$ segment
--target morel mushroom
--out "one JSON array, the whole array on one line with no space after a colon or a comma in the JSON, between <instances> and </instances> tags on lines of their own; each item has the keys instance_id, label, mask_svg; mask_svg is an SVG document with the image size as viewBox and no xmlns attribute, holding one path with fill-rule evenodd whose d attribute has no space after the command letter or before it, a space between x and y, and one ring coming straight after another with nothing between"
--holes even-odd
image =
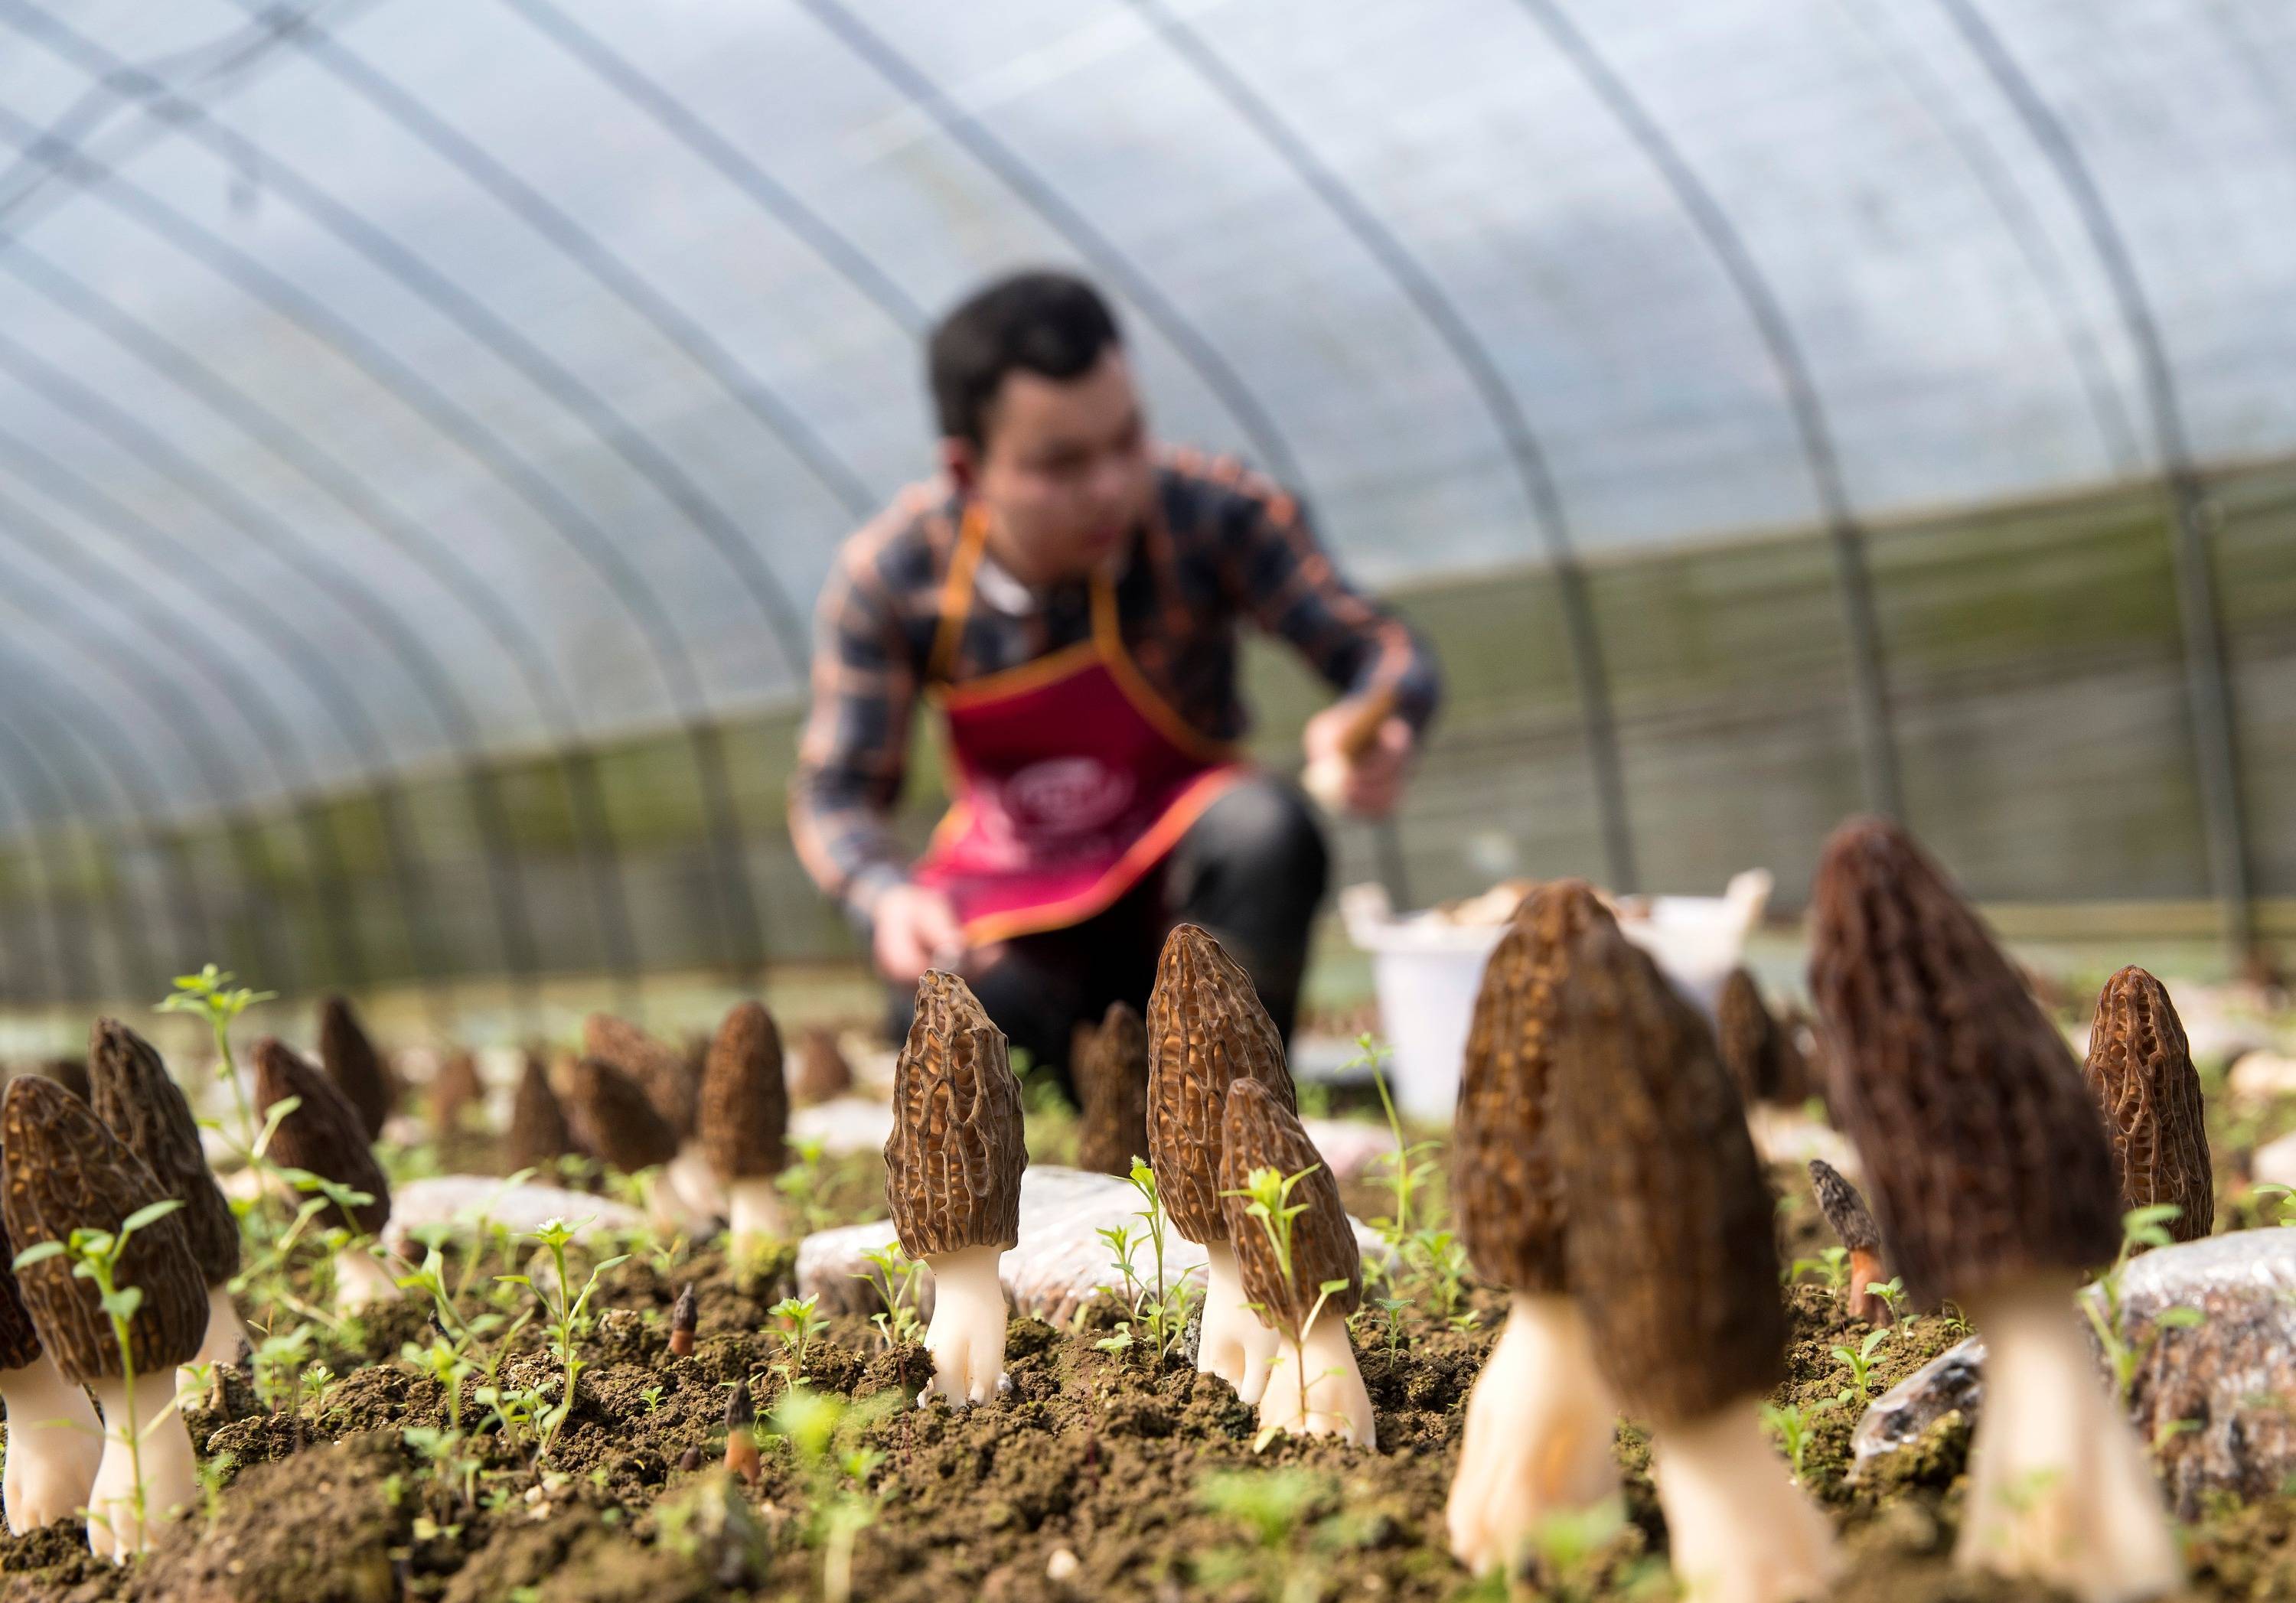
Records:
<instances>
[{"instance_id":1,"label":"morel mushroom","mask_svg":"<svg viewBox=\"0 0 2296 1603\"><path fill-rule=\"evenodd\" d=\"M255 1048L255 1090L258 1114L267 1118L271 1108L292 1097L299 1104L280 1120L266 1153L272 1160L368 1198L366 1203L336 1203L320 1215L322 1222L343 1226L354 1237L333 1258L337 1305L348 1309L398 1299L403 1295L391 1273L363 1239L379 1237L391 1212L389 1182L372 1150L361 1116L331 1079L277 1039L265 1036Z\"/></svg>"},{"instance_id":2,"label":"morel mushroom","mask_svg":"<svg viewBox=\"0 0 2296 1603\"><path fill-rule=\"evenodd\" d=\"M656 1113L676 1135L679 1148L663 1165L662 1182L692 1221L701 1223L726 1213L726 1198L709 1160L696 1141L700 1078L697 1065L689 1055L615 1016L598 1012L585 1019L583 1052L613 1067L637 1084Z\"/></svg>"},{"instance_id":3,"label":"morel mushroom","mask_svg":"<svg viewBox=\"0 0 2296 1603\"><path fill-rule=\"evenodd\" d=\"M1979 918L1909 837L1884 820L1852 820L1827 842L1814 889L1811 983L1833 1050L1831 1100L1863 1157L1881 1225L1910 1300L1923 1306L1950 1296L1988 1339L1987 1405L1972 1443L1969 1495L1956 1558L1963 1566L2037 1578L2095 1603L2152 1596L2177 1586L2182 1571L2161 1496L2138 1440L2099 1382L2072 1301L2084 1272L2112 1258L2120 1239L2119 1197L2106 1130L2068 1047Z\"/></svg>"},{"instance_id":4,"label":"morel mushroom","mask_svg":"<svg viewBox=\"0 0 2296 1603\"><path fill-rule=\"evenodd\" d=\"M99 1018L92 1028L89 1058L92 1107L96 1114L151 1169L167 1194L182 1200L184 1228L207 1287L209 1313L206 1333L193 1362L199 1365L229 1363L247 1336L227 1285L241 1266L240 1227L208 1164L193 1110L154 1047L116 1019Z\"/></svg>"},{"instance_id":5,"label":"morel mushroom","mask_svg":"<svg viewBox=\"0 0 2296 1603\"><path fill-rule=\"evenodd\" d=\"M1099 1027L1080 1024L1074 1033L1070 1068L1080 1109L1078 1167L1088 1171L1128 1176L1133 1161L1146 1155L1146 1118L1148 1084L1148 1043L1144 1021L1128 1003L1111 1002Z\"/></svg>"},{"instance_id":6,"label":"morel mushroom","mask_svg":"<svg viewBox=\"0 0 2296 1603\"><path fill-rule=\"evenodd\" d=\"M1297 1106L1281 1039L1247 975L1204 929L1185 923L1175 927L1164 943L1146 1018L1149 1044L1148 1153L1168 1220L1181 1236L1205 1247L1209 1262L1198 1346L1198 1370L1226 1378L1247 1405L1258 1405L1266 1386L1278 1337L1249 1310L1218 1192L1224 1115L1228 1091L1238 1079L1259 1079L1289 1108Z\"/></svg>"},{"instance_id":7,"label":"morel mushroom","mask_svg":"<svg viewBox=\"0 0 2296 1603\"><path fill-rule=\"evenodd\" d=\"M2178 1212L2164 1224L2174 1240L2194 1240L2210 1234L2214 1220L2214 1187L2201 1087L2182 1024L2164 986L2147 971L2131 965L2111 977L2099 996L2090 1032L2083 1076L2105 1115L2123 1209L2173 1205Z\"/></svg>"},{"instance_id":8,"label":"morel mushroom","mask_svg":"<svg viewBox=\"0 0 2296 1603\"><path fill-rule=\"evenodd\" d=\"M853 1070L841 1051L835 1032L822 1026L808 1026L801 1035L790 1089L792 1100L800 1106L813 1106L829 1101L850 1092L854 1084Z\"/></svg>"},{"instance_id":9,"label":"morel mushroom","mask_svg":"<svg viewBox=\"0 0 2296 1603\"><path fill-rule=\"evenodd\" d=\"M396 1101L397 1088L390 1067L367 1035L347 997L329 994L322 1003L318 1044L321 1066L360 1116L369 1141L380 1139Z\"/></svg>"},{"instance_id":10,"label":"morel mushroom","mask_svg":"<svg viewBox=\"0 0 2296 1603\"><path fill-rule=\"evenodd\" d=\"M964 980L934 969L919 981L914 1021L895 1067L892 1130L884 1149L889 1205L903 1251L925 1264L932 1274L936 1306L924 1340L936 1366L932 1386L955 1403L987 1402L1003 1385L1007 1311L997 1270L1003 1252L1017 1242L1021 1176L1027 1161L1019 1083L1010 1066L1007 1043Z\"/></svg>"},{"instance_id":11,"label":"morel mushroom","mask_svg":"<svg viewBox=\"0 0 2296 1603\"><path fill-rule=\"evenodd\" d=\"M45 1353L12 1268L14 1253L4 1229L0 1229L0 1403L4 1403L7 1427L4 1478L0 1478L0 1499L10 1532L20 1536L86 1508L103 1452L103 1429L83 1388L66 1380L51 1356Z\"/></svg>"},{"instance_id":12,"label":"morel mushroom","mask_svg":"<svg viewBox=\"0 0 2296 1603\"><path fill-rule=\"evenodd\" d=\"M1511 1290L1511 1312L1468 1400L1460 1458L1446 1513L1454 1555L1478 1574L1508 1563L1529 1535L1553 1515L1593 1505L1619 1489L1612 1448L1616 1406L1594 1356L1584 1317L1569 1294L1564 1257L1564 1213L1551 1148L1547 1100L1561 1014L1561 985L1576 936L1611 917L1586 882L1570 879L1538 887L1524 898L1486 966L1472 1018L1454 1126L1452 1185L1459 1236L1480 1278Z\"/></svg>"},{"instance_id":13,"label":"morel mushroom","mask_svg":"<svg viewBox=\"0 0 2296 1603\"><path fill-rule=\"evenodd\" d=\"M175 1409L176 1368L197 1354L209 1317L206 1291L179 1207L151 1218L148 1210L171 1200L156 1176L86 1105L51 1081L22 1075L0 1098L0 1152L4 1152L5 1190L0 1210L18 1255L50 1249L18 1272L18 1285L41 1343L66 1380L94 1391L105 1420L101 1459L86 1495L88 1542L98 1557L119 1562L152 1545L159 1520L198 1495L196 1461L187 1430ZM78 1230L122 1233L127 1236L107 1271L115 1288L138 1293L122 1351L96 1280L78 1274L62 1247Z\"/></svg>"},{"instance_id":14,"label":"morel mushroom","mask_svg":"<svg viewBox=\"0 0 2296 1603\"><path fill-rule=\"evenodd\" d=\"M1798 1105L1813 1092L1808 1069L1790 1030L1770 1011L1749 972L1741 968L1733 969L1725 981L1717 1006L1717 1034L1721 1058L1746 1107L1759 1101Z\"/></svg>"},{"instance_id":15,"label":"morel mushroom","mask_svg":"<svg viewBox=\"0 0 2296 1603\"><path fill-rule=\"evenodd\" d=\"M787 1233L776 1182L787 1162L786 1138L789 1108L781 1038L771 1015L760 1002L741 1002L726 1015L709 1048L701 1085L699 1121L702 1149L729 1202L729 1248L736 1261L782 1240Z\"/></svg>"},{"instance_id":16,"label":"morel mushroom","mask_svg":"<svg viewBox=\"0 0 2296 1603\"><path fill-rule=\"evenodd\" d=\"M459 1133L471 1109L483 1109L486 1092L472 1053L458 1049L446 1052L438 1061L430 1084L430 1101L434 1126L441 1138Z\"/></svg>"},{"instance_id":17,"label":"morel mushroom","mask_svg":"<svg viewBox=\"0 0 2296 1603\"><path fill-rule=\"evenodd\" d=\"M82 1100L88 1100L90 1090L89 1065L80 1058L61 1056L50 1059L42 1066L41 1072L54 1080Z\"/></svg>"},{"instance_id":18,"label":"morel mushroom","mask_svg":"<svg viewBox=\"0 0 2296 1603\"><path fill-rule=\"evenodd\" d=\"M613 1066L593 1057L576 1059L570 1073L568 1102L577 1138L584 1149L606 1164L630 1175L664 1168L679 1152L676 1133L662 1119L636 1082ZM657 1172L645 1187L649 1209L657 1219L674 1229L697 1231L709 1227L709 1217L698 1212Z\"/></svg>"},{"instance_id":19,"label":"morel mushroom","mask_svg":"<svg viewBox=\"0 0 2296 1603\"><path fill-rule=\"evenodd\" d=\"M1823 1159L1812 1158L1808 1166L1816 1199L1824 1218L1849 1255L1845 1300L1849 1315L1882 1328L1894 1323L1894 1315L1888 1301L1869 1288L1886 1281L1879 1229L1860 1191L1837 1170Z\"/></svg>"},{"instance_id":20,"label":"morel mushroom","mask_svg":"<svg viewBox=\"0 0 2296 1603\"><path fill-rule=\"evenodd\" d=\"M558 1159L578 1150L564 1109L551 1084L545 1065L538 1053L526 1052L519 1083L515 1090L504 1143L504 1157L511 1173L529 1169L547 1170L554 1168Z\"/></svg>"},{"instance_id":21,"label":"morel mushroom","mask_svg":"<svg viewBox=\"0 0 2296 1603\"><path fill-rule=\"evenodd\" d=\"M1569 1214L1564 1269L1588 1321L1597 1361L1626 1409L1652 1426L1652 1471L1677 1576L1690 1596L1715 1603L1782 1603L1821 1591L1838 1569L1830 1525L1796 1488L1762 1428L1760 1406L1784 1375L1785 1322L1778 1287L1772 1203L1744 1117L1705 1018L1609 920L1594 921L1574 940L1562 984L1562 1026L1549 1085L1554 1158Z\"/></svg>"},{"instance_id":22,"label":"morel mushroom","mask_svg":"<svg viewBox=\"0 0 2296 1603\"><path fill-rule=\"evenodd\" d=\"M1231 1084L1224 1115L1221 1172L1224 1212L1246 1296L1263 1322L1289 1343L1274 1367L1257 1411L1260 1427L1300 1435L1336 1435L1362 1446L1375 1445L1374 1419L1349 1340L1346 1320L1359 1304L1363 1282L1359 1252L1333 1176L1292 1110L1262 1082L1246 1077ZM1255 1212L1255 1195L1273 1206ZM1303 1204L1305 1210L1288 1219L1281 1216Z\"/></svg>"}]
</instances>

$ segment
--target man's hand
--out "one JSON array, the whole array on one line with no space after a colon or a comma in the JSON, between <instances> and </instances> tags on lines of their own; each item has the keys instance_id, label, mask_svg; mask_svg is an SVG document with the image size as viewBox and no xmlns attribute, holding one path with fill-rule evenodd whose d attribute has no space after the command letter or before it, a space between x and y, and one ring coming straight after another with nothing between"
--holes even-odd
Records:
<instances>
[{"instance_id":1,"label":"man's hand","mask_svg":"<svg viewBox=\"0 0 2296 1603\"><path fill-rule=\"evenodd\" d=\"M1385 716L1368 737L1359 726L1365 709L1362 702L1351 699L1340 702L1310 718L1303 732L1303 746L1308 761L1305 782L1311 794L1324 804L1358 816L1379 818L1390 814L1399 802L1416 740L1412 726L1399 716Z\"/></svg>"},{"instance_id":2,"label":"man's hand","mask_svg":"<svg viewBox=\"0 0 2296 1603\"><path fill-rule=\"evenodd\" d=\"M962 928L948 897L937 890L904 882L883 891L869 912L873 927L873 956L878 970L889 981L902 985L914 984L928 969L952 964L963 948Z\"/></svg>"}]
</instances>

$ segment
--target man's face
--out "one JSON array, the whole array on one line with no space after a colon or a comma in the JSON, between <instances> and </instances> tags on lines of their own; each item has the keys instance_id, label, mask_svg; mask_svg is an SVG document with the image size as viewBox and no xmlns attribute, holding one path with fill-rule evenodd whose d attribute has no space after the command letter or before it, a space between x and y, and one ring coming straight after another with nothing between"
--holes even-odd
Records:
<instances>
[{"instance_id":1,"label":"man's face","mask_svg":"<svg viewBox=\"0 0 2296 1603\"><path fill-rule=\"evenodd\" d=\"M943 442L947 462L958 483L978 495L990 511L992 549L1001 563L1026 584L1041 585L1080 577L1111 562L1146 510L1152 480L1144 420L1122 350L1111 347L1093 368L1071 380L1057 380L1023 371L1006 376L988 417L983 447L955 440Z\"/></svg>"}]
</instances>

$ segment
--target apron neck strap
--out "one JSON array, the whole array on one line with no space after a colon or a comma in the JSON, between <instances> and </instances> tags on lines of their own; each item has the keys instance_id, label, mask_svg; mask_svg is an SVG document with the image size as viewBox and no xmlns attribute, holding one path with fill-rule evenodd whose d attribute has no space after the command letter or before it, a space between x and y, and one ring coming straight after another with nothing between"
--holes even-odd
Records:
<instances>
[{"instance_id":1,"label":"apron neck strap","mask_svg":"<svg viewBox=\"0 0 2296 1603\"><path fill-rule=\"evenodd\" d=\"M940 617L927 664L927 682L947 679L970 609L974 577L986 544L987 516L985 508L976 500L965 505L941 596Z\"/></svg>"}]
</instances>

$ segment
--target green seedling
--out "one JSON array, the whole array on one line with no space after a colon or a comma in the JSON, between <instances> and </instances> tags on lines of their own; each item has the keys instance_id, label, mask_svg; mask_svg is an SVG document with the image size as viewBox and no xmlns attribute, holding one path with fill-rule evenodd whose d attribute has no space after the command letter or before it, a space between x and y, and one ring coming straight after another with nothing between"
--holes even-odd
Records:
<instances>
[{"instance_id":1,"label":"green seedling","mask_svg":"<svg viewBox=\"0 0 2296 1603\"><path fill-rule=\"evenodd\" d=\"M923 1264L909 1258L897 1240L862 1254L872 1268L856 1276L873 1286L884 1307L870 1319L888 1348L923 1338L924 1326L916 1311Z\"/></svg>"},{"instance_id":2,"label":"green seedling","mask_svg":"<svg viewBox=\"0 0 2296 1603\"><path fill-rule=\"evenodd\" d=\"M1761 1410L1762 1422L1775 1434L1787 1455L1797 1480L1803 1478L1805 1457L1816 1416L1836 1405L1829 1399L1805 1408L1796 1404L1763 1403Z\"/></svg>"},{"instance_id":3,"label":"green seedling","mask_svg":"<svg viewBox=\"0 0 2296 1603\"><path fill-rule=\"evenodd\" d=\"M828 1328L829 1321L818 1313L818 1294L801 1298L785 1297L767 1310L769 1316L779 1321L780 1327L775 1333L789 1362L782 1366L791 1379L802 1378L809 1349L814 1339Z\"/></svg>"},{"instance_id":4,"label":"green seedling","mask_svg":"<svg viewBox=\"0 0 2296 1603\"><path fill-rule=\"evenodd\" d=\"M1880 1328L1869 1331L1855 1349L1838 1345L1832 1349L1832 1355L1851 1370L1855 1405L1863 1408L1868 1401L1870 1375L1876 1350L1890 1335L1889 1328ZM1852 1389L1845 1389L1837 1400L1847 1403L1852 1400Z\"/></svg>"},{"instance_id":5,"label":"green seedling","mask_svg":"<svg viewBox=\"0 0 2296 1603\"><path fill-rule=\"evenodd\" d=\"M229 1037L232 1025L248 1008L275 998L275 994L236 986L236 976L210 963L195 975L175 977L172 993L155 1005L158 1011L192 1014L205 1019L210 1027L217 1055L216 1077L230 1085L240 1121L242 1139L250 1150L256 1146L257 1126L235 1065Z\"/></svg>"},{"instance_id":6,"label":"green seedling","mask_svg":"<svg viewBox=\"0 0 2296 1603\"><path fill-rule=\"evenodd\" d=\"M775 1436L788 1444L796 1469L808 1493L808 1511L800 1530L805 1542L822 1550L821 1595L830 1603L848 1603L851 1594L853 1553L859 1534L877 1520L878 1501L866 1490L870 1479L882 1461L882 1454L861 1448L838 1453L834 1441L848 1408L842 1400L800 1386L791 1387L778 1399L768 1419Z\"/></svg>"},{"instance_id":7,"label":"green seedling","mask_svg":"<svg viewBox=\"0 0 2296 1603\"><path fill-rule=\"evenodd\" d=\"M2112 1371L2116 1394L2125 1403L2129 1398L2137 1371L2169 1330L2194 1329L2207 1322L2204 1312L2191 1306L2170 1306L2156 1313L2141 1342L2128 1339L2122 1294L2123 1276L2128 1261L2140 1247L2168 1246L2172 1239L2165 1226L2182 1212L2176 1204L2158 1204L2130 1210L2123 1217L2123 1241L2112 1264L2099 1277L2092 1292L2079 1300Z\"/></svg>"},{"instance_id":8,"label":"green seedling","mask_svg":"<svg viewBox=\"0 0 2296 1603\"><path fill-rule=\"evenodd\" d=\"M537 1460L547 1457L575 1404L578 1376L586 1366L575 1349L578 1336L586 1324L586 1310L604 1273L626 1259L621 1254L597 1261L579 1295L570 1296L566 1247L579 1229L554 1217L528 1238L540 1243L551 1255L554 1272L549 1288L537 1288L530 1275L496 1275L497 1283L525 1286L541 1303L545 1329L549 1333L563 1374L563 1394L556 1406L537 1411Z\"/></svg>"}]
</instances>

